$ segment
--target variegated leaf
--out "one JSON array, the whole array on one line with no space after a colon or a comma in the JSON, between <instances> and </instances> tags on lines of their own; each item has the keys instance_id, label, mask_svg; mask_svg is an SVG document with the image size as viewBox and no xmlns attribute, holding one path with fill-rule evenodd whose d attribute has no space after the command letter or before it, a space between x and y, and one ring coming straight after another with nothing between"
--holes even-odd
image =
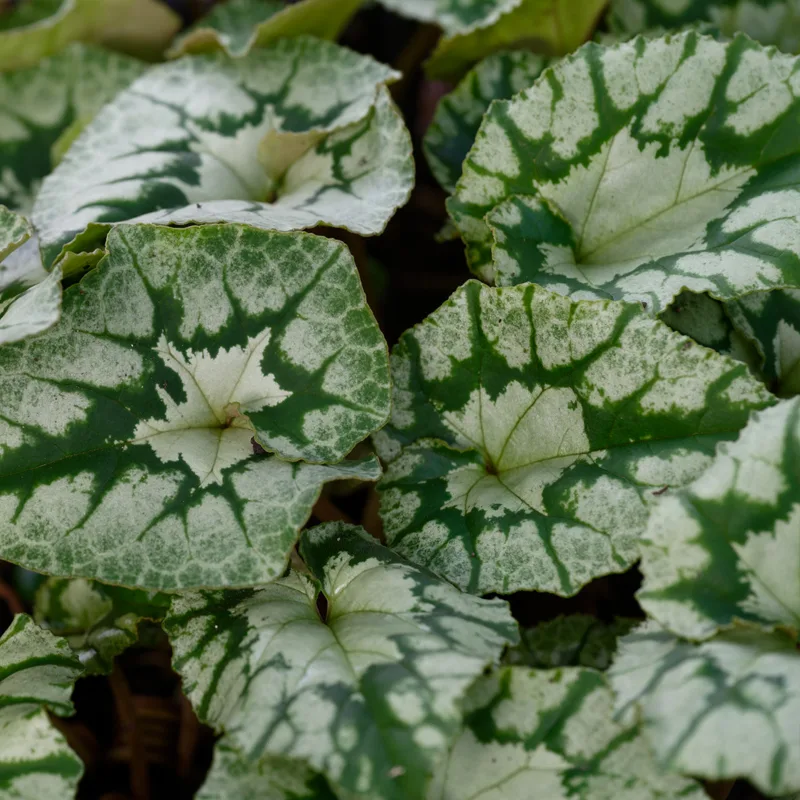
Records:
<instances>
[{"instance_id":1,"label":"variegated leaf","mask_svg":"<svg viewBox=\"0 0 800 800\"><path fill-rule=\"evenodd\" d=\"M335 791L353 796L397 800L422 796L433 769L459 731L461 720L460 701L472 683L489 664L496 663L504 646L517 640L516 626L504 601L472 598L378 544L362 530L336 523L306 531L299 550L315 581L295 572L258 591L186 594L176 597L164 626L173 644L175 669L183 676L184 687L200 718L227 732L227 741L253 765L266 756L301 759L329 779ZM326 602L322 618L317 607L320 590Z\"/></svg>"},{"instance_id":2,"label":"variegated leaf","mask_svg":"<svg viewBox=\"0 0 800 800\"><path fill-rule=\"evenodd\" d=\"M139 640L139 624L146 620L160 621L169 609L170 594L128 589L80 579L49 578L37 590L35 604L35 619L39 625L64 638L79 658L85 670L91 673L109 673L113 668L114 658Z\"/></svg>"},{"instance_id":3,"label":"variegated leaf","mask_svg":"<svg viewBox=\"0 0 800 800\"><path fill-rule=\"evenodd\" d=\"M466 703L466 727L450 753L446 765L440 769L427 800L531 800L676 800L682 798L701 800L707 796L696 782L665 774L657 767L635 723L619 724L613 720L613 696L602 675L589 669L569 668L541 671L509 666L488 677L481 678L471 690Z\"/></svg>"},{"instance_id":4,"label":"variegated leaf","mask_svg":"<svg viewBox=\"0 0 800 800\"><path fill-rule=\"evenodd\" d=\"M155 589L260 584L279 575L325 481L348 478L375 480L381 472L373 458L330 466L295 463L264 455L264 449L293 460L337 461L387 419L390 398L386 346L363 295L352 258L342 243L301 233L275 233L233 224L178 229L125 225L111 232L108 257L79 283L65 290L63 319L52 331L21 343L0 348L0 394L4 399L0 430L0 556L37 571Z\"/></svg>"},{"instance_id":5,"label":"variegated leaf","mask_svg":"<svg viewBox=\"0 0 800 800\"><path fill-rule=\"evenodd\" d=\"M146 65L134 59L94 47L74 44L58 54L44 60L36 66L0 75L0 202L28 214L42 180L50 173L68 145L105 104L143 72Z\"/></svg>"},{"instance_id":6,"label":"variegated leaf","mask_svg":"<svg viewBox=\"0 0 800 800\"><path fill-rule=\"evenodd\" d=\"M0 276L4 274L2 264L5 258L29 240L33 232L29 222L22 216L10 210L4 206L0 205ZM5 282L4 278L0 277L0 286Z\"/></svg>"},{"instance_id":7,"label":"variegated leaf","mask_svg":"<svg viewBox=\"0 0 800 800\"><path fill-rule=\"evenodd\" d=\"M608 675L616 697L617 716L624 721L641 720L643 731L661 765L670 770L713 780L745 778L769 796L800 790L800 652L790 637L743 629L728 632L700 645L685 643L651 624L620 640L620 652Z\"/></svg>"},{"instance_id":8,"label":"variegated leaf","mask_svg":"<svg viewBox=\"0 0 800 800\"><path fill-rule=\"evenodd\" d=\"M509 98L523 89L529 87L547 65L545 57L523 51L510 51L495 54L486 58L470 71L454 90L441 100L423 141L424 150L429 164L436 178L446 191L453 192L462 171L462 164L473 144L482 119L493 100Z\"/></svg>"},{"instance_id":9,"label":"variegated leaf","mask_svg":"<svg viewBox=\"0 0 800 800\"><path fill-rule=\"evenodd\" d=\"M609 23L613 31L624 34L637 34L652 28L678 28L692 23L705 22L713 24L728 38L740 31L767 45L775 45L786 52L795 53L800 49L800 2L796 0L683 0L677 3L672 0L612 0L609 16Z\"/></svg>"},{"instance_id":10,"label":"variegated leaf","mask_svg":"<svg viewBox=\"0 0 800 800\"><path fill-rule=\"evenodd\" d=\"M410 137L384 86L397 73L369 58L320 40L301 38L281 41L235 61L222 54L188 57L152 69L114 100L75 142L53 174L45 180L34 208L33 221L40 234L46 263L51 263L66 245L78 252L94 249L108 228L107 223L134 220L181 225L203 222L230 221L283 230L313 227L322 223L366 234L379 233L397 208L406 201L414 179Z\"/></svg>"},{"instance_id":11,"label":"variegated leaf","mask_svg":"<svg viewBox=\"0 0 800 800\"><path fill-rule=\"evenodd\" d=\"M644 583L638 597L646 612L675 634L694 639L707 638L739 619L770 629L779 626L800 637L800 397L756 415L735 443L722 445L711 467L686 490L665 498L654 508L642 543Z\"/></svg>"},{"instance_id":12,"label":"variegated leaf","mask_svg":"<svg viewBox=\"0 0 800 800\"><path fill-rule=\"evenodd\" d=\"M205 52L222 49L234 57L241 57L255 47L263 47L280 39L306 35L335 40L365 0L303 0L287 6L282 0L229 0L225 3L213 6L210 12L175 41L168 55L174 57L189 53Z\"/></svg>"},{"instance_id":13,"label":"variegated leaf","mask_svg":"<svg viewBox=\"0 0 800 800\"><path fill-rule=\"evenodd\" d=\"M695 344L648 316L640 307L613 302L573 301L533 285L496 289L471 281L420 325L403 335L393 354L394 402L391 425L375 438L384 459L395 457L381 483L383 516L390 545L472 593L514 592L525 588L571 595L597 576L626 570L638 557L638 537L646 525L649 507L665 490L691 482L710 463L717 442L735 437L752 410L773 404L775 398L739 364Z\"/></svg>"},{"instance_id":14,"label":"variegated leaf","mask_svg":"<svg viewBox=\"0 0 800 800\"><path fill-rule=\"evenodd\" d=\"M83 769L82 763L61 734L52 726L45 708L62 717L74 713L71 701L72 686L81 673L81 666L64 641L41 629L26 615L17 615L0 639L0 794L0 800L37 800L74 797Z\"/></svg>"},{"instance_id":15,"label":"variegated leaf","mask_svg":"<svg viewBox=\"0 0 800 800\"><path fill-rule=\"evenodd\" d=\"M29 66L46 57L58 52L74 41L92 42L146 57L158 57L181 26L180 18L164 4L155 0L21 0L10 13L0 15L0 72Z\"/></svg>"},{"instance_id":16,"label":"variegated leaf","mask_svg":"<svg viewBox=\"0 0 800 800\"><path fill-rule=\"evenodd\" d=\"M800 147L792 131L800 102L795 97L797 59L769 50L743 36L727 44L690 32L651 40L641 39L607 48L592 43L548 69L532 87L509 102L497 101L487 114L449 207L465 240L472 268L484 278L503 284L531 281L577 297L607 297L644 302L661 312L683 288L727 299L755 290L800 284L800 250L794 242L799 195L792 178Z\"/></svg>"}]
</instances>

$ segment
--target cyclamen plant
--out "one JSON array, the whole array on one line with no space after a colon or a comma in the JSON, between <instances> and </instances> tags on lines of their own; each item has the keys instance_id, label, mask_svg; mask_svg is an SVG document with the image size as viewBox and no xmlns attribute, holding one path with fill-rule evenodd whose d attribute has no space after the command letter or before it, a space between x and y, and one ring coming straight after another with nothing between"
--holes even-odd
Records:
<instances>
[{"instance_id":1,"label":"cyclamen plant","mask_svg":"<svg viewBox=\"0 0 800 800\"><path fill-rule=\"evenodd\" d=\"M800 57L800 6L793 0L591 0L381 0L387 10L442 29L423 70L453 82L418 144L447 199L449 221L440 238L462 238L467 259L460 288L389 348L379 319L362 237L379 237L413 192L415 143L400 106L408 75L335 42L362 7L362 0L229 0L179 33L179 18L155 0L25 0L0 14L0 555L20 575L40 574L36 595L0 637L0 800L88 797L84 762L68 725L75 682L116 672L128 647L168 646L188 704L217 737L210 766L194 796L208 800L503 800L720 798L747 781L755 797L800 797ZM642 577L622 616L538 613L565 598L590 598L597 580ZM332 499L367 505L360 528Z\"/></svg>"}]
</instances>

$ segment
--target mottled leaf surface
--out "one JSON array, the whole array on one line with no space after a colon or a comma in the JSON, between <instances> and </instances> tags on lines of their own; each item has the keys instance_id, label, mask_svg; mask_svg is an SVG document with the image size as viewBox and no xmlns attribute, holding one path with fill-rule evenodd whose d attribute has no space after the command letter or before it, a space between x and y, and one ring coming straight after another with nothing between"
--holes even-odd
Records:
<instances>
[{"instance_id":1,"label":"mottled leaf surface","mask_svg":"<svg viewBox=\"0 0 800 800\"><path fill-rule=\"evenodd\" d=\"M473 144L481 122L492 101L496 99L508 99L521 90L530 86L546 66L547 60L542 56L523 51L509 51L492 55L483 60L465 76L455 89L441 100L423 141L425 155L436 178L445 190L452 193L462 172L462 164Z\"/></svg>"},{"instance_id":2,"label":"mottled leaf surface","mask_svg":"<svg viewBox=\"0 0 800 800\"><path fill-rule=\"evenodd\" d=\"M438 774L427 800L528 800L535 797L550 800L675 800L680 797L701 800L706 797L699 785L689 780L664 774L655 763L635 724L619 724L613 720L613 696L602 675L589 669L530 670L520 667L507 667L490 676L481 678L471 690L465 705L466 727Z\"/></svg>"},{"instance_id":3,"label":"mottled leaf surface","mask_svg":"<svg viewBox=\"0 0 800 800\"><path fill-rule=\"evenodd\" d=\"M108 227L95 224L85 236L79 236L91 224L132 220L181 225L217 221L246 223L269 229L289 230L327 224L366 234L379 233L397 208L406 201L414 179L410 137L384 86L397 74L377 62L327 42L305 37L282 41L237 60L222 54L189 57L153 68L114 100L75 142L55 171L45 180L34 208L33 221L39 231L46 263L51 263L76 236L75 250L92 250Z\"/></svg>"},{"instance_id":4,"label":"mottled leaf surface","mask_svg":"<svg viewBox=\"0 0 800 800\"><path fill-rule=\"evenodd\" d=\"M62 322L44 335L0 348L0 395L4 400L0 429L0 554L5 558L41 572L155 589L259 584L279 575L325 481L348 478L376 480L380 473L376 460L346 461L332 466L297 463L263 455L263 448L292 460L337 462L387 419L390 398L386 345L364 298L352 258L342 243L301 233L284 234L228 224L181 229L123 225L109 235L109 257L65 294Z\"/></svg>"},{"instance_id":5,"label":"mottled leaf surface","mask_svg":"<svg viewBox=\"0 0 800 800\"><path fill-rule=\"evenodd\" d=\"M28 615L17 615L0 639L0 738L3 744L0 750L0 800L36 800L74 797L83 769L81 761L68 745L65 739L51 724L45 708L60 716L74 713L70 698L74 682L81 673L81 666L65 642L38 627Z\"/></svg>"},{"instance_id":6,"label":"mottled leaf surface","mask_svg":"<svg viewBox=\"0 0 800 800\"><path fill-rule=\"evenodd\" d=\"M648 614L674 633L693 639L707 638L739 619L770 629L779 626L800 636L800 405L800 397L755 415L736 442L722 445L711 467L684 491L663 499L653 510L642 544L644 583L637 598Z\"/></svg>"},{"instance_id":7,"label":"mottled leaf surface","mask_svg":"<svg viewBox=\"0 0 800 800\"><path fill-rule=\"evenodd\" d=\"M144 620L158 621L164 617L169 607L170 594L127 589L86 580L50 578L37 590L35 604L35 618L38 624L65 639L79 658L85 670L91 673L109 673L113 668L114 658L139 640L139 624Z\"/></svg>"},{"instance_id":8,"label":"mottled leaf surface","mask_svg":"<svg viewBox=\"0 0 800 800\"><path fill-rule=\"evenodd\" d=\"M22 216L10 210L4 206L0 205L0 266L6 257L28 240L32 234L32 229L29 222Z\"/></svg>"},{"instance_id":9,"label":"mottled leaf surface","mask_svg":"<svg viewBox=\"0 0 800 800\"><path fill-rule=\"evenodd\" d=\"M621 639L619 654L609 673L619 719L641 721L645 735L663 768L712 780L745 778L770 797L800 790L800 654L793 639L780 634L768 634L752 630L734 630L699 645L683 642L652 624Z\"/></svg>"},{"instance_id":10,"label":"mottled leaf surface","mask_svg":"<svg viewBox=\"0 0 800 800\"><path fill-rule=\"evenodd\" d=\"M533 285L495 289L471 281L420 325L405 334L393 352L394 404L390 426L375 437L382 459L393 460L381 484L383 517L390 545L472 593L513 592L525 588L571 595L599 575L625 571L638 557L637 537L647 524L648 508L666 488L687 484L708 467L718 441L733 438L746 423L750 410L773 404L774 399L743 365L696 345L650 317L640 307L613 302L573 301Z\"/></svg>"},{"instance_id":11,"label":"mottled leaf surface","mask_svg":"<svg viewBox=\"0 0 800 800\"><path fill-rule=\"evenodd\" d=\"M488 665L497 662L504 645L517 642L517 628L504 601L472 598L382 546L360 529L336 523L306 531L301 542L301 554L314 579L295 573L253 592L188 594L176 597L165 626L174 649L174 665L200 718L227 732L227 741L253 763L266 756L301 759L326 776L335 790L354 796L398 800L423 796L429 776L460 728L460 702L469 687ZM316 601L321 590L328 610L321 619Z\"/></svg>"},{"instance_id":12,"label":"mottled leaf surface","mask_svg":"<svg viewBox=\"0 0 800 800\"><path fill-rule=\"evenodd\" d=\"M794 178L800 158L800 146L794 132L800 86L797 60L741 36L727 44L692 32L604 47L592 43L549 68L531 88L509 101L496 102L488 113L464 166L464 176L448 207L466 242L470 265L482 278L504 284L531 281L576 297L607 297L647 303L651 310L662 311L683 288L727 299L755 290L796 285L800 280L800 263L795 234L799 193Z\"/></svg>"}]
</instances>

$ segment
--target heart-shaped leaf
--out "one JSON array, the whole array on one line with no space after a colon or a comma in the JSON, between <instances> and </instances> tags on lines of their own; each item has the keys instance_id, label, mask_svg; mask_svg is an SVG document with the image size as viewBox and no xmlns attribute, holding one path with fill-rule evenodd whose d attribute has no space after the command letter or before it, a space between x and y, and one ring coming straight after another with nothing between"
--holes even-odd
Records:
<instances>
[{"instance_id":1,"label":"heart-shaped leaf","mask_svg":"<svg viewBox=\"0 0 800 800\"><path fill-rule=\"evenodd\" d=\"M385 421L390 408L387 348L364 298L352 258L342 243L306 234L282 234L231 224L174 229L144 226L121 226L108 237L109 256L80 282L65 291L62 321L53 330L25 342L0 348L0 396L4 397L0 432L0 555L37 571L155 589L259 584L278 576L324 482L341 478L377 479L381 471L374 459L329 466L295 463L264 455L266 449L293 460L337 461Z\"/></svg>"},{"instance_id":2,"label":"heart-shaped leaf","mask_svg":"<svg viewBox=\"0 0 800 800\"><path fill-rule=\"evenodd\" d=\"M70 699L74 682L82 672L81 666L66 643L40 628L26 615L17 615L0 639L0 737L3 743L0 753L0 800L36 800L74 797L84 767L61 734L52 726L45 708L60 716L72 715L73 709Z\"/></svg>"},{"instance_id":3,"label":"heart-shaped leaf","mask_svg":"<svg viewBox=\"0 0 800 800\"><path fill-rule=\"evenodd\" d=\"M281 41L235 61L222 54L188 57L152 69L114 100L75 142L53 174L43 183L32 216L48 265L76 237L72 250L94 250L109 226L94 224L86 235L80 236L91 224L132 220L181 225L199 222L235 221L270 229L289 230L327 224L366 234L379 233L397 208L406 201L414 179L410 137L384 86L398 74L369 58L320 40L301 38Z\"/></svg>"},{"instance_id":4,"label":"heart-shaped leaf","mask_svg":"<svg viewBox=\"0 0 800 800\"><path fill-rule=\"evenodd\" d=\"M303 0L287 6L280 0L229 0L225 3L213 6L210 12L175 41L169 53L172 58L189 53L207 52L222 49L233 57L241 57L255 47L263 47L280 39L306 35L335 40L365 0Z\"/></svg>"},{"instance_id":5,"label":"heart-shaped leaf","mask_svg":"<svg viewBox=\"0 0 800 800\"><path fill-rule=\"evenodd\" d=\"M644 584L637 598L647 613L673 632L691 639L707 638L740 619L771 629L779 625L800 637L800 493L800 397L756 415L735 443L722 445L711 467L685 491L666 498L654 508L642 543Z\"/></svg>"},{"instance_id":6,"label":"heart-shaped leaf","mask_svg":"<svg viewBox=\"0 0 800 800\"><path fill-rule=\"evenodd\" d=\"M531 85L548 63L544 57L523 51L500 52L486 58L470 71L452 92L441 100L423 141L424 150L429 164L436 178L445 190L452 193L462 172L462 164L472 146L484 115L493 100L511 98L514 94Z\"/></svg>"},{"instance_id":7,"label":"heart-shaped leaf","mask_svg":"<svg viewBox=\"0 0 800 800\"><path fill-rule=\"evenodd\" d=\"M612 302L573 301L533 285L495 289L470 281L421 325L404 334L393 353L394 401L391 426L375 437L382 458L395 458L381 483L383 516L390 545L472 593L513 592L525 588L571 595L599 575L625 571L638 557L638 536L646 525L649 505L668 489L690 483L710 463L717 442L734 437L745 424L751 410L771 405L775 399L740 365L674 333L636 306Z\"/></svg>"},{"instance_id":8,"label":"heart-shaped leaf","mask_svg":"<svg viewBox=\"0 0 800 800\"><path fill-rule=\"evenodd\" d=\"M800 790L800 653L790 637L751 630L732 630L698 646L684 642L650 624L620 640L620 652L608 675L616 697L617 715L626 721L641 720L643 731L663 768L716 781L744 777L769 796Z\"/></svg>"},{"instance_id":9,"label":"heart-shaped leaf","mask_svg":"<svg viewBox=\"0 0 800 800\"><path fill-rule=\"evenodd\" d=\"M608 19L611 29L619 34L632 35L654 28L677 28L699 22L713 23L726 36L731 37L740 31L764 44L777 46L786 52L795 53L800 49L800 2L796 0L769 0L765 2L753 2L749 0L683 0L677 3L666 0L612 0Z\"/></svg>"},{"instance_id":10,"label":"heart-shaped leaf","mask_svg":"<svg viewBox=\"0 0 800 800\"><path fill-rule=\"evenodd\" d=\"M797 59L763 47L742 35L729 44L690 32L651 40L640 39L608 48L591 44L549 68L531 88L510 101L495 103L487 114L449 208L465 240L472 268L483 277L504 284L530 281L579 297L608 297L646 302L658 313L684 288L726 299L751 291L800 284L800 258L793 243L799 197L792 177L800 146L793 132L799 103L794 94Z\"/></svg>"},{"instance_id":11,"label":"heart-shaped leaf","mask_svg":"<svg viewBox=\"0 0 800 800\"><path fill-rule=\"evenodd\" d=\"M517 640L517 628L504 601L472 598L383 547L361 530L336 523L305 532L300 551L315 581L296 572L257 591L187 594L176 597L164 625L173 645L175 667L200 718L227 732L227 739L255 769L264 756L301 759L350 796L403 800L423 796L428 779L461 725L461 700L473 681L491 664L497 662L504 646ZM320 616L319 590L326 599Z\"/></svg>"},{"instance_id":12,"label":"heart-shaped leaf","mask_svg":"<svg viewBox=\"0 0 800 800\"><path fill-rule=\"evenodd\" d=\"M488 677L481 678L470 691L465 706L467 726L450 753L446 765L439 772L428 800L499 800L503 798L541 798L549 800L675 800L680 797L701 800L707 796L694 781L664 774L656 765L636 724L620 724L612 720L613 696L603 677L593 670L574 668L538 671L509 666Z\"/></svg>"}]
</instances>

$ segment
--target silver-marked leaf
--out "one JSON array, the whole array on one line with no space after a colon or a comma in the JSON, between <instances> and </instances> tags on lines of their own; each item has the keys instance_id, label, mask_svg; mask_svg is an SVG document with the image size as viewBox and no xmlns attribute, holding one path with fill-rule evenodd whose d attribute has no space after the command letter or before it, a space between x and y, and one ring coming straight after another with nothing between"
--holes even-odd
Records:
<instances>
[{"instance_id":1,"label":"silver-marked leaf","mask_svg":"<svg viewBox=\"0 0 800 800\"><path fill-rule=\"evenodd\" d=\"M777 46L786 52L795 53L800 49L800 2L796 0L701 0L683 0L677 3L666 0L612 0L608 19L611 29L617 33L630 35L641 33L651 28L675 29L686 25L705 22L715 25L724 36L732 37L738 32L742 32L764 44Z\"/></svg>"},{"instance_id":2,"label":"silver-marked leaf","mask_svg":"<svg viewBox=\"0 0 800 800\"><path fill-rule=\"evenodd\" d=\"M241 57L255 47L263 47L280 39L306 35L335 40L365 0L303 0L287 6L282 0L229 0L223 4L217 4L185 34L177 38L168 55L174 57L188 53L206 52L221 49L234 57Z\"/></svg>"},{"instance_id":3,"label":"silver-marked leaf","mask_svg":"<svg viewBox=\"0 0 800 800\"><path fill-rule=\"evenodd\" d=\"M100 43L119 50L149 58L158 57L181 26L180 17L166 5L156 0L22 0L9 14L0 14L0 72L32 65L43 58L53 55L75 41Z\"/></svg>"},{"instance_id":4,"label":"silver-marked leaf","mask_svg":"<svg viewBox=\"0 0 800 800\"><path fill-rule=\"evenodd\" d=\"M4 399L0 430L0 556L37 571L155 589L260 584L279 575L325 481L348 478L376 480L381 472L374 458L329 466L292 463L264 455L264 448L291 459L337 461L386 420L390 400L386 346L363 295L352 258L342 243L308 234L268 232L233 224L178 229L125 225L111 232L108 257L79 283L66 290L61 323L34 339L0 348L0 394Z\"/></svg>"},{"instance_id":5,"label":"silver-marked leaf","mask_svg":"<svg viewBox=\"0 0 800 800\"><path fill-rule=\"evenodd\" d=\"M437 776L427 800L531 800L676 800L683 797L698 800L707 797L698 784L689 780L665 774L654 761L636 724L619 724L613 720L613 696L602 675L589 669L569 668L542 671L508 667L478 681L471 690L465 705L466 727Z\"/></svg>"},{"instance_id":6,"label":"silver-marked leaf","mask_svg":"<svg viewBox=\"0 0 800 800\"><path fill-rule=\"evenodd\" d=\"M0 738L3 744L0 750L0 800L37 800L74 797L83 769L82 763L61 734L52 726L45 708L60 716L72 715L73 709L70 699L73 684L82 672L81 666L64 641L41 629L26 615L17 615L0 639Z\"/></svg>"},{"instance_id":7,"label":"silver-marked leaf","mask_svg":"<svg viewBox=\"0 0 800 800\"><path fill-rule=\"evenodd\" d=\"M625 571L638 557L638 536L647 523L648 508L665 490L691 482L710 463L717 442L733 438L745 424L751 410L771 405L775 400L744 366L697 345L649 317L640 307L613 302L573 301L533 285L496 289L470 281L424 322L404 335L393 353L394 402L391 425L376 438L381 456L389 459L405 444L380 484L383 520L390 545L472 593L513 592L524 588L570 595L599 575Z\"/></svg>"},{"instance_id":8,"label":"silver-marked leaf","mask_svg":"<svg viewBox=\"0 0 800 800\"><path fill-rule=\"evenodd\" d=\"M2 263L5 258L31 238L33 232L29 222L22 216L10 210L4 206L0 205L0 270L2 270ZM0 271L0 276L4 275ZM1 276L0 281L4 281Z\"/></svg>"},{"instance_id":9,"label":"silver-marked leaf","mask_svg":"<svg viewBox=\"0 0 800 800\"><path fill-rule=\"evenodd\" d=\"M469 687L487 666L498 661L504 645L517 642L517 630L506 602L473 598L380 545L360 529L335 523L304 532L299 550L316 581L295 572L258 591L189 594L176 597L164 625L173 645L174 665L200 718L227 732L227 742L253 764L266 756L301 759L328 778L334 790L352 796L398 800L421 797L432 772L462 724L460 702ZM324 619L319 616L317 600L320 590L328 603Z\"/></svg>"},{"instance_id":10,"label":"silver-marked leaf","mask_svg":"<svg viewBox=\"0 0 800 800\"><path fill-rule=\"evenodd\" d=\"M778 626L800 635L800 397L755 415L736 442L722 445L711 467L685 491L666 498L654 508L641 544L645 580L637 598L647 613L672 632L693 639L707 638L739 619L771 629Z\"/></svg>"},{"instance_id":11,"label":"silver-marked leaf","mask_svg":"<svg viewBox=\"0 0 800 800\"><path fill-rule=\"evenodd\" d=\"M145 70L146 64L131 58L93 47L76 44L32 67L0 75L0 202L28 214L42 180L52 171L58 156L104 105Z\"/></svg>"},{"instance_id":12,"label":"silver-marked leaf","mask_svg":"<svg viewBox=\"0 0 800 800\"><path fill-rule=\"evenodd\" d=\"M497 101L486 115L449 208L467 244L469 263L481 277L503 284L533 281L559 292L580 297L606 297L645 302L658 313L684 288L726 300L751 291L800 284L800 250L794 243L800 199L793 177L800 155L800 145L793 133L800 89L797 59L765 48L742 35L728 44L691 32L651 40L641 39L607 48L592 43L549 68L531 88L510 101Z\"/></svg>"},{"instance_id":13,"label":"silver-marked leaf","mask_svg":"<svg viewBox=\"0 0 800 800\"><path fill-rule=\"evenodd\" d=\"M499 16L518 6L522 0L378 0L382 5L398 14L425 22L437 24L449 33L465 32L480 26L485 27L492 24Z\"/></svg>"},{"instance_id":14,"label":"silver-marked leaf","mask_svg":"<svg viewBox=\"0 0 800 800\"><path fill-rule=\"evenodd\" d=\"M569 666L590 668L603 671L609 667L616 651L618 638L626 634L638 623L635 619L619 618L610 623L606 623L592 616L580 614L567 616L562 616L522 631L522 643L506 652L505 663L513 665L522 665L539 668L552 668Z\"/></svg>"},{"instance_id":15,"label":"silver-marked leaf","mask_svg":"<svg viewBox=\"0 0 800 800\"><path fill-rule=\"evenodd\" d=\"M455 89L441 100L423 141L425 155L436 178L446 191L453 192L462 172L462 164L473 144L482 119L494 99L506 99L532 84L548 63L544 57L523 51L500 52L486 58L467 74Z\"/></svg>"},{"instance_id":16,"label":"silver-marked leaf","mask_svg":"<svg viewBox=\"0 0 800 800\"><path fill-rule=\"evenodd\" d=\"M223 54L192 56L153 68L114 100L75 142L55 171L45 180L34 207L33 218L48 265L76 237L72 250L92 250L102 238L110 223L132 220L181 225L208 222L241 222L269 229L289 230L327 224L366 234L379 233L397 208L407 200L413 181L410 136L384 85L398 76L386 66L333 44L309 38L284 40L234 61Z\"/></svg>"},{"instance_id":17,"label":"silver-marked leaf","mask_svg":"<svg viewBox=\"0 0 800 800\"><path fill-rule=\"evenodd\" d=\"M780 634L767 634L752 630L733 630L700 645L686 643L650 624L620 640L620 651L608 675L615 694L618 719L639 721L660 765L670 770L712 780L745 778L769 796L800 790L800 654L793 640Z\"/></svg>"},{"instance_id":18,"label":"silver-marked leaf","mask_svg":"<svg viewBox=\"0 0 800 800\"><path fill-rule=\"evenodd\" d=\"M109 673L113 668L114 658L139 640L139 624L145 620L160 621L169 609L170 594L128 589L80 579L49 578L38 588L35 600L35 619L39 625L64 638L79 658L85 670L91 673Z\"/></svg>"}]
</instances>

